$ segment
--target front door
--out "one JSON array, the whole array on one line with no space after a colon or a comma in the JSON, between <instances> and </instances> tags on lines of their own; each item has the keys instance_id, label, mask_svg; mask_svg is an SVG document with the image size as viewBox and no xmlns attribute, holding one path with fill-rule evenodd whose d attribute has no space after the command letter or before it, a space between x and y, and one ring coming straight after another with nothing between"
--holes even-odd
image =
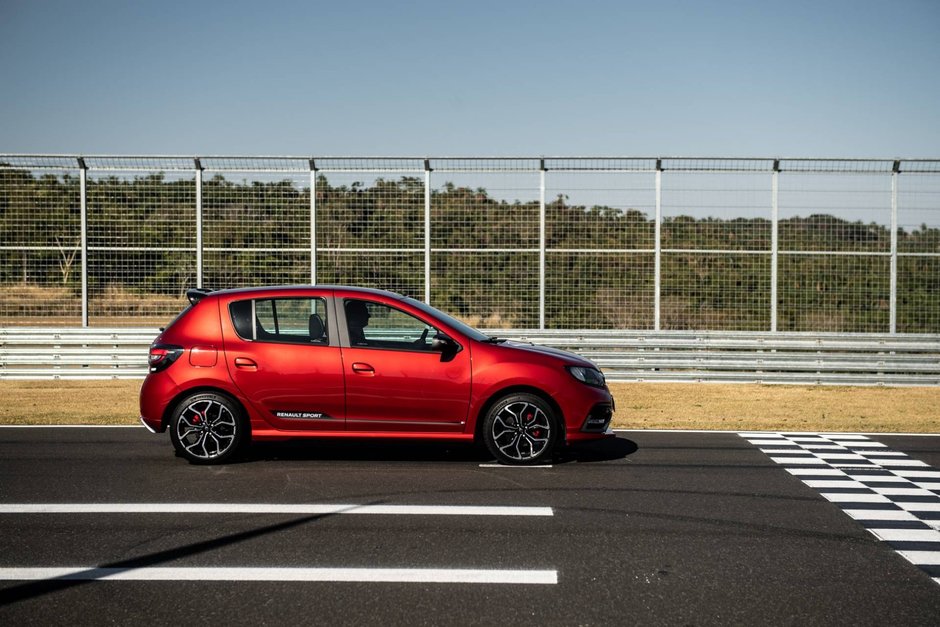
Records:
<instances>
[{"instance_id":1,"label":"front door","mask_svg":"<svg viewBox=\"0 0 940 627\"><path fill-rule=\"evenodd\" d=\"M347 431L362 431L463 432L466 423L470 397L471 371L469 349L447 354L431 350L431 343L437 331L432 325L408 313L381 303L357 299L345 299L344 304L337 300L337 306L344 305L350 345L343 348L346 386L346 411Z\"/></svg>"}]
</instances>

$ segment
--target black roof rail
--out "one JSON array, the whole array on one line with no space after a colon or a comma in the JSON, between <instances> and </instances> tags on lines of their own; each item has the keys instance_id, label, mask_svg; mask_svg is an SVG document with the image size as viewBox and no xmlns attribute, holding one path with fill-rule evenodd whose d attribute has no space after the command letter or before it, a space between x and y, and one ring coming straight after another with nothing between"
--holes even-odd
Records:
<instances>
[{"instance_id":1,"label":"black roof rail","mask_svg":"<svg viewBox=\"0 0 940 627\"><path fill-rule=\"evenodd\" d=\"M197 289L190 289L186 291L186 296L189 301L192 305L195 305L214 290L203 288Z\"/></svg>"}]
</instances>

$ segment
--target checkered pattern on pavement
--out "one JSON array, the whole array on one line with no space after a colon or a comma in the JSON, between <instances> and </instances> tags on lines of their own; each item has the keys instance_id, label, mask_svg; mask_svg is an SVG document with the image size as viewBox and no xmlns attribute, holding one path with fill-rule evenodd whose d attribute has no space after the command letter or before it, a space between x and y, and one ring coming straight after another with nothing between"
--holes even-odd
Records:
<instances>
[{"instance_id":1,"label":"checkered pattern on pavement","mask_svg":"<svg viewBox=\"0 0 940 627\"><path fill-rule=\"evenodd\" d=\"M891 450L885 445L859 434L763 433L741 432L740 435L810 487L835 504L869 531L940 583L940 471L901 452Z\"/></svg>"}]
</instances>

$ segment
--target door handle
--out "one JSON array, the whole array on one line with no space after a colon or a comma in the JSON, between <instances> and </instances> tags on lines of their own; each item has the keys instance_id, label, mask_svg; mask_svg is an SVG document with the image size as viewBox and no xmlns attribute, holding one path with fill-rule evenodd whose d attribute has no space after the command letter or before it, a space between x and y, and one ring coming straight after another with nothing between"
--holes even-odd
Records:
<instances>
[{"instance_id":1,"label":"door handle","mask_svg":"<svg viewBox=\"0 0 940 627\"><path fill-rule=\"evenodd\" d=\"M374 375L375 371L371 365L364 363L360 362L356 362L351 365L352 371L358 374L369 375Z\"/></svg>"},{"instance_id":2,"label":"door handle","mask_svg":"<svg viewBox=\"0 0 940 627\"><path fill-rule=\"evenodd\" d=\"M235 358L234 364L236 368L244 369L249 370L257 370L257 364L254 360L247 358L241 357Z\"/></svg>"}]
</instances>

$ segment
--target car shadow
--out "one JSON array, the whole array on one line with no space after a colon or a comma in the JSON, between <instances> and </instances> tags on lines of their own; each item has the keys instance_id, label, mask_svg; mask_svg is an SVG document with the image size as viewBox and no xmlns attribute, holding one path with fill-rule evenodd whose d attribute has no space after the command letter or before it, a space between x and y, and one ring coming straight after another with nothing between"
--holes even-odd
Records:
<instances>
[{"instance_id":1,"label":"car shadow","mask_svg":"<svg viewBox=\"0 0 940 627\"><path fill-rule=\"evenodd\" d=\"M332 439L302 439L274 442L254 442L241 458L241 462L256 462L286 460L307 461L369 461L392 462L484 462L492 458L484 449L471 443L455 442L430 442L395 440L344 440Z\"/></svg>"},{"instance_id":2,"label":"car shadow","mask_svg":"<svg viewBox=\"0 0 940 627\"><path fill-rule=\"evenodd\" d=\"M486 463L495 461L493 456L481 445L465 442L432 442L391 439L385 440L299 439L275 442L257 442L252 444L236 463L252 463L283 460L288 461L345 461ZM554 453L551 464L604 462L622 459L638 450L636 442L620 437L612 437L603 440L574 443Z\"/></svg>"},{"instance_id":3,"label":"car shadow","mask_svg":"<svg viewBox=\"0 0 940 627\"><path fill-rule=\"evenodd\" d=\"M638 450L638 446L634 441L619 436L615 436L599 440L573 443L557 452L554 460L554 464L577 463L587 463L613 461L625 458Z\"/></svg>"}]
</instances>

